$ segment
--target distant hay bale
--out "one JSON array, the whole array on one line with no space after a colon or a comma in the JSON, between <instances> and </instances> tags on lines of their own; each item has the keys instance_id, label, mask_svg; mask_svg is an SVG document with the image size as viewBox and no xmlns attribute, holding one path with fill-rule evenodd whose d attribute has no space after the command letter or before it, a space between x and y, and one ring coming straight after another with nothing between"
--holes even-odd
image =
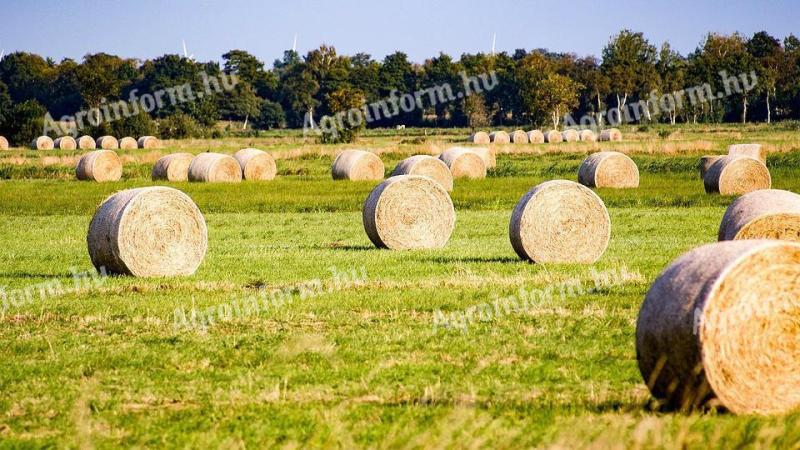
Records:
<instances>
[{"instance_id":1,"label":"distant hay bale","mask_svg":"<svg viewBox=\"0 0 800 450\"><path fill-rule=\"evenodd\" d=\"M515 251L523 259L539 263L592 263L598 260L606 250L610 240L611 224L608 212L602 200L591 190L577 183L564 180L553 180L538 185L524 195L513 210L509 228L510 240Z\"/></svg>"},{"instance_id":2,"label":"distant hay bale","mask_svg":"<svg viewBox=\"0 0 800 450\"><path fill-rule=\"evenodd\" d=\"M766 150L761 144L735 144L728 147L728 155L733 156L747 156L758 160L765 164L767 155Z\"/></svg>"},{"instance_id":3,"label":"distant hay bale","mask_svg":"<svg viewBox=\"0 0 800 450\"><path fill-rule=\"evenodd\" d=\"M160 186L125 190L108 197L96 211L89 227L87 238L88 248L92 263L98 270L113 274L133 275L139 277L155 277L192 275L202 262L207 250L207 227L202 213L191 199L181 191L167 187Z\"/></svg>"},{"instance_id":4,"label":"distant hay bale","mask_svg":"<svg viewBox=\"0 0 800 450\"><path fill-rule=\"evenodd\" d=\"M516 144L525 144L529 143L528 135L522 130L516 130L510 134L510 142Z\"/></svg>"},{"instance_id":5,"label":"distant hay bale","mask_svg":"<svg viewBox=\"0 0 800 450\"><path fill-rule=\"evenodd\" d=\"M114 150L119 149L119 143L117 139L112 136L103 136L96 139L96 147L101 149L110 150Z\"/></svg>"},{"instance_id":6,"label":"distant hay bale","mask_svg":"<svg viewBox=\"0 0 800 450\"><path fill-rule=\"evenodd\" d=\"M415 175L428 177L439 183L448 192L453 190L453 176L447 165L441 160L432 156L426 155L416 155L405 159L396 166L391 175L393 176L406 175Z\"/></svg>"},{"instance_id":7,"label":"distant hay bale","mask_svg":"<svg viewBox=\"0 0 800 450\"><path fill-rule=\"evenodd\" d=\"M78 149L85 150L93 150L97 148L95 139L88 135L84 135L77 139Z\"/></svg>"},{"instance_id":8,"label":"distant hay bale","mask_svg":"<svg viewBox=\"0 0 800 450\"><path fill-rule=\"evenodd\" d=\"M581 142L596 142L597 140L597 136L593 131L588 129L584 129L579 132L579 138Z\"/></svg>"},{"instance_id":9,"label":"distant hay bale","mask_svg":"<svg viewBox=\"0 0 800 450\"><path fill-rule=\"evenodd\" d=\"M258 149L251 148L248 148L237 151L233 156L238 162L242 170L244 180L264 181L273 180L277 173L277 167L274 158L268 153Z\"/></svg>"},{"instance_id":10,"label":"distant hay bale","mask_svg":"<svg viewBox=\"0 0 800 450\"><path fill-rule=\"evenodd\" d=\"M160 147L160 140L153 136L141 136L137 141L137 147L145 149L154 149Z\"/></svg>"},{"instance_id":11,"label":"distant hay bale","mask_svg":"<svg viewBox=\"0 0 800 450\"><path fill-rule=\"evenodd\" d=\"M439 157L448 167L452 174L454 179L463 178L469 178L474 179L485 178L486 174L486 165L482 157L470 148L454 147L443 152Z\"/></svg>"},{"instance_id":12,"label":"distant hay bale","mask_svg":"<svg viewBox=\"0 0 800 450\"><path fill-rule=\"evenodd\" d=\"M152 170L151 176L154 181L159 180L164 180L174 182L188 181L189 166L194 158L194 155L190 153L173 153L161 157L155 164Z\"/></svg>"},{"instance_id":13,"label":"distant hay bale","mask_svg":"<svg viewBox=\"0 0 800 450\"><path fill-rule=\"evenodd\" d=\"M453 204L447 192L440 184L425 176L409 175L392 176L384 181L371 192L363 207L363 222L365 230L370 239L376 247L397 250L442 248L448 241L454 228L456 216Z\"/></svg>"},{"instance_id":14,"label":"distant hay bale","mask_svg":"<svg viewBox=\"0 0 800 450\"><path fill-rule=\"evenodd\" d=\"M31 144L31 148L37 150L50 150L54 149L54 141L50 137L46 136L40 136L33 140Z\"/></svg>"},{"instance_id":15,"label":"distant hay bale","mask_svg":"<svg viewBox=\"0 0 800 450\"><path fill-rule=\"evenodd\" d=\"M77 143L75 139L70 136L64 136L57 138L54 142L54 148L65 150L75 150L77 147Z\"/></svg>"},{"instance_id":16,"label":"distant hay bale","mask_svg":"<svg viewBox=\"0 0 800 450\"><path fill-rule=\"evenodd\" d=\"M496 167L496 155L495 150L491 148L481 147L470 147L468 149L479 155L483 160L487 170Z\"/></svg>"},{"instance_id":17,"label":"distant hay bale","mask_svg":"<svg viewBox=\"0 0 800 450\"><path fill-rule=\"evenodd\" d=\"M720 159L724 157L723 155L705 155L700 158L698 165L701 180L704 179L705 175L708 171L710 167Z\"/></svg>"},{"instance_id":18,"label":"distant hay bale","mask_svg":"<svg viewBox=\"0 0 800 450\"><path fill-rule=\"evenodd\" d=\"M622 134L619 129L614 128L602 130L599 137L599 141L603 142L614 141L622 141Z\"/></svg>"},{"instance_id":19,"label":"distant hay bale","mask_svg":"<svg viewBox=\"0 0 800 450\"><path fill-rule=\"evenodd\" d=\"M579 169L578 178L579 183L589 187L610 188L635 188L639 186L639 173L638 168L634 161L626 155L618 152L608 151L602 151L588 156L582 163Z\"/></svg>"},{"instance_id":20,"label":"distant hay bale","mask_svg":"<svg viewBox=\"0 0 800 450\"><path fill-rule=\"evenodd\" d=\"M7 139L5 137L1 136L0 137L0 150L8 150L9 148L9 143Z\"/></svg>"},{"instance_id":21,"label":"distant hay bale","mask_svg":"<svg viewBox=\"0 0 800 450\"><path fill-rule=\"evenodd\" d=\"M563 138L560 132L559 132L555 130L549 130L551 131L544 132L544 141L548 143L558 143L563 142Z\"/></svg>"},{"instance_id":22,"label":"distant hay bale","mask_svg":"<svg viewBox=\"0 0 800 450\"><path fill-rule=\"evenodd\" d=\"M121 179L123 167L121 161L116 152L109 150L97 150L84 154L79 160L76 167L76 176L78 180L103 182L110 181L118 181Z\"/></svg>"},{"instance_id":23,"label":"distant hay bale","mask_svg":"<svg viewBox=\"0 0 800 450\"><path fill-rule=\"evenodd\" d=\"M385 168L381 159L375 154L371 152L362 150L346 150L338 155L333 162L331 171L333 180L349 180L353 181L374 180L379 180L383 179L385 172Z\"/></svg>"},{"instance_id":24,"label":"distant hay bale","mask_svg":"<svg viewBox=\"0 0 800 450\"><path fill-rule=\"evenodd\" d=\"M122 149L138 149L138 145L137 140L131 137L124 137L119 140L119 148Z\"/></svg>"},{"instance_id":25,"label":"distant hay bale","mask_svg":"<svg viewBox=\"0 0 800 450\"><path fill-rule=\"evenodd\" d=\"M761 189L769 189L771 185L771 178L769 170L762 162L756 159L744 156L727 156L720 159L710 167L704 177L705 189L707 193L719 193L723 195L739 195Z\"/></svg>"},{"instance_id":26,"label":"distant hay bale","mask_svg":"<svg viewBox=\"0 0 800 450\"><path fill-rule=\"evenodd\" d=\"M755 239L773 239L800 242L800 195L788 191L780 190L765 189L748 193L736 199L727 209L721 222L718 237L719 241L732 240Z\"/></svg>"},{"instance_id":27,"label":"distant hay bale","mask_svg":"<svg viewBox=\"0 0 800 450\"><path fill-rule=\"evenodd\" d=\"M653 396L665 405L687 411L710 405L719 405L736 414L782 414L796 411L800 405L800 359L797 352L800 333L797 317L800 294L800 247L797 243L769 240L721 242L697 248L678 258L658 277L647 294L639 313L636 329L636 351L640 373Z\"/></svg>"},{"instance_id":28,"label":"distant hay bale","mask_svg":"<svg viewBox=\"0 0 800 450\"><path fill-rule=\"evenodd\" d=\"M540 144L545 142L545 138L543 133L539 130L532 130L527 133L528 139L530 144Z\"/></svg>"},{"instance_id":29,"label":"distant hay bale","mask_svg":"<svg viewBox=\"0 0 800 450\"><path fill-rule=\"evenodd\" d=\"M577 130L573 129L569 129L562 132L562 141L565 142L579 142L580 140L580 134Z\"/></svg>"},{"instance_id":30,"label":"distant hay bale","mask_svg":"<svg viewBox=\"0 0 800 450\"><path fill-rule=\"evenodd\" d=\"M479 131L472 134L469 139L469 142L476 144L484 145L488 145L491 141L488 133L481 131Z\"/></svg>"},{"instance_id":31,"label":"distant hay bale","mask_svg":"<svg viewBox=\"0 0 800 450\"><path fill-rule=\"evenodd\" d=\"M226 154L214 153L209 152L207 153L201 153L194 157L189 166L188 179L193 182L230 183L237 183L242 181L242 171L238 162L231 156Z\"/></svg>"},{"instance_id":32,"label":"distant hay bale","mask_svg":"<svg viewBox=\"0 0 800 450\"><path fill-rule=\"evenodd\" d=\"M511 142L509 134L503 130L499 131L493 132L489 134L491 142L497 144L508 144Z\"/></svg>"}]
</instances>

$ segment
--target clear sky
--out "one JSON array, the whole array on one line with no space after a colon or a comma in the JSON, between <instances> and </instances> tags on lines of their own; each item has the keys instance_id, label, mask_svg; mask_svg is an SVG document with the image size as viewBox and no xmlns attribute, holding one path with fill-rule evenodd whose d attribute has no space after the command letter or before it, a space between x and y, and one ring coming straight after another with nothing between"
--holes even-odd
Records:
<instances>
[{"instance_id":1,"label":"clear sky","mask_svg":"<svg viewBox=\"0 0 800 450\"><path fill-rule=\"evenodd\" d=\"M552 50L598 55L610 36L625 27L642 32L656 45L667 40L683 54L693 51L706 33L739 31L749 35L762 29L781 39L791 33L800 36L800 0L748 0L595 1L581 0L559 1L484 0L442 1L431 0L379 1L342 0L328 1L294 0L268 1L245 0L201 1L179 0L100 1L96 0L0 0L0 47L8 53L18 50L32 52L59 60L67 56L79 60L86 54L101 51L126 57L151 58L168 53L182 53L182 40L186 41L189 52L201 61L218 60L229 49L245 49L266 62L268 66L292 45L294 34L298 35L297 49L301 54L324 43L335 46L340 53L351 54L364 51L379 59L396 50L407 52L413 61L420 62L443 51L456 57L465 52L490 51L493 33L497 34L496 49L511 52L517 48L548 48Z\"/></svg>"}]
</instances>

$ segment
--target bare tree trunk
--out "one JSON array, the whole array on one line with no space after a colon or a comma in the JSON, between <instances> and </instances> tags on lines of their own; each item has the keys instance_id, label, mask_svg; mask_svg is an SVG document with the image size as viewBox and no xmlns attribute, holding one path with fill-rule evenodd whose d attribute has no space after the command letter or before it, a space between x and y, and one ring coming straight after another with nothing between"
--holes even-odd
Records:
<instances>
[{"instance_id":1,"label":"bare tree trunk","mask_svg":"<svg viewBox=\"0 0 800 450\"><path fill-rule=\"evenodd\" d=\"M770 94L768 89L766 97L767 117L767 123L770 124L771 122L771 118L770 99Z\"/></svg>"},{"instance_id":2,"label":"bare tree trunk","mask_svg":"<svg viewBox=\"0 0 800 450\"><path fill-rule=\"evenodd\" d=\"M748 103L747 98L745 95L743 98L743 104L742 119L742 123L745 124L747 123L747 111Z\"/></svg>"},{"instance_id":3,"label":"bare tree trunk","mask_svg":"<svg viewBox=\"0 0 800 450\"><path fill-rule=\"evenodd\" d=\"M598 122L598 126L602 128L603 126L603 115L601 114L600 113L602 105L601 104L601 99L599 93L598 93L596 97L597 99L597 110Z\"/></svg>"}]
</instances>

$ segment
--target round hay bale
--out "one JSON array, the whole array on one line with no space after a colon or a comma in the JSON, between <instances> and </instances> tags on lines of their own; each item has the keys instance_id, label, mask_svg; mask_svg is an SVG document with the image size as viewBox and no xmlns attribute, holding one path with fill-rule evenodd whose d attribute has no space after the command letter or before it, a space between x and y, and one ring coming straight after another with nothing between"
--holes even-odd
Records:
<instances>
[{"instance_id":1,"label":"round hay bale","mask_svg":"<svg viewBox=\"0 0 800 450\"><path fill-rule=\"evenodd\" d=\"M723 195L739 195L762 189L769 189L771 185L771 178L769 170L762 162L754 158L739 156L727 156L720 159L711 166L704 177L705 189L707 193L719 193Z\"/></svg>"},{"instance_id":2,"label":"round hay bale","mask_svg":"<svg viewBox=\"0 0 800 450\"><path fill-rule=\"evenodd\" d=\"M610 188L635 188L639 186L639 173L638 168L634 161L626 155L618 152L608 151L602 151L588 156L582 163L579 169L578 178L579 183L589 187Z\"/></svg>"},{"instance_id":3,"label":"round hay bale","mask_svg":"<svg viewBox=\"0 0 800 450\"><path fill-rule=\"evenodd\" d=\"M736 414L783 414L797 409L800 405L800 327L797 320L800 307L800 247L797 243L769 240L723 242L700 247L679 257L658 277L647 294L638 316L636 331L637 360L642 377L655 398L674 408L689 410L712 404L720 404Z\"/></svg>"},{"instance_id":4,"label":"round hay bale","mask_svg":"<svg viewBox=\"0 0 800 450\"><path fill-rule=\"evenodd\" d=\"M736 199L727 209L723 217L720 227L718 237L719 241L751 239L773 239L800 242L800 195L788 191L780 190L765 189L748 193Z\"/></svg>"},{"instance_id":5,"label":"round hay bale","mask_svg":"<svg viewBox=\"0 0 800 450\"><path fill-rule=\"evenodd\" d=\"M471 148L453 147L442 153L439 157L449 168L454 179L463 178L469 178L474 179L485 178L487 169L483 158Z\"/></svg>"},{"instance_id":6,"label":"round hay bale","mask_svg":"<svg viewBox=\"0 0 800 450\"><path fill-rule=\"evenodd\" d=\"M156 137L152 136L141 136L137 141L137 147L145 149L154 149L160 147L160 141Z\"/></svg>"},{"instance_id":7,"label":"round hay bale","mask_svg":"<svg viewBox=\"0 0 800 450\"><path fill-rule=\"evenodd\" d=\"M134 138L130 137L124 137L119 140L119 148L122 149L136 149L138 148L138 144L136 140Z\"/></svg>"},{"instance_id":8,"label":"round hay bale","mask_svg":"<svg viewBox=\"0 0 800 450\"><path fill-rule=\"evenodd\" d=\"M385 168L383 162L377 155L371 152L362 150L346 150L338 155L333 162L332 167L332 179L337 180L343 179L355 181L372 180L380 180L384 178Z\"/></svg>"},{"instance_id":9,"label":"round hay bale","mask_svg":"<svg viewBox=\"0 0 800 450\"><path fill-rule=\"evenodd\" d=\"M31 144L31 148L37 150L50 150L54 149L54 141L50 137L46 136L40 136L33 140Z\"/></svg>"},{"instance_id":10,"label":"round hay bale","mask_svg":"<svg viewBox=\"0 0 800 450\"><path fill-rule=\"evenodd\" d=\"M77 147L77 143L75 139L70 136L64 136L57 138L54 142L54 148L65 150L75 150Z\"/></svg>"},{"instance_id":11,"label":"round hay bale","mask_svg":"<svg viewBox=\"0 0 800 450\"><path fill-rule=\"evenodd\" d=\"M468 149L479 155L483 160L487 170L496 167L496 155L495 150L491 148L481 147L473 147Z\"/></svg>"},{"instance_id":12,"label":"round hay bale","mask_svg":"<svg viewBox=\"0 0 800 450\"><path fill-rule=\"evenodd\" d=\"M593 131L588 129L584 129L579 132L579 138L581 142L596 142L597 140L597 136Z\"/></svg>"},{"instance_id":13,"label":"round hay bale","mask_svg":"<svg viewBox=\"0 0 800 450\"><path fill-rule=\"evenodd\" d=\"M522 130L516 130L510 134L510 142L516 144L525 144L529 143L528 135Z\"/></svg>"},{"instance_id":14,"label":"round hay bale","mask_svg":"<svg viewBox=\"0 0 800 450\"><path fill-rule=\"evenodd\" d=\"M155 164L152 170L151 176L154 181L159 180L164 180L174 182L188 181L189 166L194 158L194 155L190 153L173 153L161 157Z\"/></svg>"},{"instance_id":15,"label":"round hay bale","mask_svg":"<svg viewBox=\"0 0 800 450\"><path fill-rule=\"evenodd\" d=\"M470 142L475 144L486 145L490 144L491 140L488 133L483 131L479 131L474 133L470 136L469 141Z\"/></svg>"},{"instance_id":16,"label":"round hay bale","mask_svg":"<svg viewBox=\"0 0 800 450\"><path fill-rule=\"evenodd\" d=\"M238 151L233 155L241 167L244 180L266 181L274 179L277 173L277 167L274 159L269 153L253 148L247 148Z\"/></svg>"},{"instance_id":17,"label":"round hay bale","mask_svg":"<svg viewBox=\"0 0 800 450\"><path fill-rule=\"evenodd\" d=\"M735 144L728 147L728 155L733 156L747 156L758 160L765 164L767 155L766 150L761 144Z\"/></svg>"},{"instance_id":18,"label":"round hay bale","mask_svg":"<svg viewBox=\"0 0 800 450\"><path fill-rule=\"evenodd\" d=\"M415 175L428 177L439 183L448 192L453 190L453 176L447 165L441 160L432 156L426 155L416 155L405 159L396 166L391 175L393 176L406 175Z\"/></svg>"},{"instance_id":19,"label":"round hay bale","mask_svg":"<svg viewBox=\"0 0 800 450\"><path fill-rule=\"evenodd\" d=\"M9 148L9 143L7 139L5 137L1 136L0 137L0 150L8 150Z\"/></svg>"},{"instance_id":20,"label":"round hay bale","mask_svg":"<svg viewBox=\"0 0 800 450\"><path fill-rule=\"evenodd\" d=\"M77 141L78 149L85 150L93 150L97 148L95 138L94 140L91 136L85 135L80 137Z\"/></svg>"},{"instance_id":21,"label":"round hay bale","mask_svg":"<svg viewBox=\"0 0 800 450\"><path fill-rule=\"evenodd\" d=\"M605 251L610 241L611 225L609 214L602 200L591 190L577 183L564 180L553 180L538 185L524 195L513 210L509 228L510 240L515 251L522 259L538 263L592 263L598 260Z\"/></svg>"},{"instance_id":22,"label":"round hay bale","mask_svg":"<svg viewBox=\"0 0 800 450\"><path fill-rule=\"evenodd\" d=\"M396 250L441 248L448 242L455 225L455 212L453 204L447 192L440 184L425 176L409 175L392 176L384 181L371 192L363 207L363 224L368 237L377 247Z\"/></svg>"},{"instance_id":23,"label":"round hay bale","mask_svg":"<svg viewBox=\"0 0 800 450\"><path fill-rule=\"evenodd\" d=\"M493 132L489 134L491 142L497 144L508 144L511 142L511 138L507 132L501 130L499 131Z\"/></svg>"},{"instance_id":24,"label":"round hay bale","mask_svg":"<svg viewBox=\"0 0 800 450\"><path fill-rule=\"evenodd\" d=\"M573 129L569 129L562 132L562 140L565 142L579 142L580 140L580 134L577 130Z\"/></svg>"},{"instance_id":25,"label":"round hay bale","mask_svg":"<svg viewBox=\"0 0 800 450\"><path fill-rule=\"evenodd\" d=\"M117 139L112 136L103 136L96 139L96 147L101 149L110 150L114 150L119 149L119 143Z\"/></svg>"},{"instance_id":26,"label":"round hay bale","mask_svg":"<svg viewBox=\"0 0 800 450\"><path fill-rule=\"evenodd\" d=\"M548 143L559 143L563 141L563 137L562 137L561 133L555 130L551 130L551 131L544 132L544 141Z\"/></svg>"},{"instance_id":27,"label":"round hay bale","mask_svg":"<svg viewBox=\"0 0 800 450\"><path fill-rule=\"evenodd\" d=\"M159 186L125 190L108 197L96 211L90 224L87 239L89 253L93 264L97 269L109 273L148 277L190 275L194 273L203 260L207 250L207 227L202 213L191 199L181 191L167 187Z\"/></svg>"},{"instance_id":28,"label":"round hay bale","mask_svg":"<svg viewBox=\"0 0 800 450\"><path fill-rule=\"evenodd\" d=\"M706 155L701 157L698 164L698 168L700 173L700 178L704 179L705 175L708 171L710 167L720 159L724 157L723 155Z\"/></svg>"},{"instance_id":29,"label":"round hay bale","mask_svg":"<svg viewBox=\"0 0 800 450\"><path fill-rule=\"evenodd\" d=\"M614 141L622 141L622 134L619 129L614 128L602 130L599 137L599 141L603 142Z\"/></svg>"},{"instance_id":30,"label":"round hay bale","mask_svg":"<svg viewBox=\"0 0 800 450\"><path fill-rule=\"evenodd\" d=\"M532 130L527 133L528 137L529 143L534 144L541 144L545 142L545 138L543 133L539 130Z\"/></svg>"},{"instance_id":31,"label":"round hay bale","mask_svg":"<svg viewBox=\"0 0 800 450\"><path fill-rule=\"evenodd\" d=\"M122 174L122 164L116 152L108 150L96 150L83 155L79 160L76 167L76 176L78 180L103 182L110 181L120 181Z\"/></svg>"},{"instance_id":32,"label":"round hay bale","mask_svg":"<svg viewBox=\"0 0 800 450\"><path fill-rule=\"evenodd\" d=\"M240 166L236 159L227 154L213 153L201 153L194 157L189 166L188 177L189 181L198 182L222 182L237 183L242 181L242 171Z\"/></svg>"}]
</instances>

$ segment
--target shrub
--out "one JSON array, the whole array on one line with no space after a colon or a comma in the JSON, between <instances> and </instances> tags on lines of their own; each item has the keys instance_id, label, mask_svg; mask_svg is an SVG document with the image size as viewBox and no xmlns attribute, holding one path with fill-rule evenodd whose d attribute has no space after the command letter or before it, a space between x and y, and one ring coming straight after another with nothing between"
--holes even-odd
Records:
<instances>
[{"instance_id":1,"label":"shrub","mask_svg":"<svg viewBox=\"0 0 800 450\"><path fill-rule=\"evenodd\" d=\"M261 106L259 116L255 122L258 127L262 129L270 130L274 128L283 128L286 124L286 118L283 109L280 104L265 99Z\"/></svg>"},{"instance_id":2,"label":"shrub","mask_svg":"<svg viewBox=\"0 0 800 450\"><path fill-rule=\"evenodd\" d=\"M137 138L141 136L146 136L156 134L156 122L146 113L141 113L109 123L111 135L120 137L129 136Z\"/></svg>"},{"instance_id":3,"label":"shrub","mask_svg":"<svg viewBox=\"0 0 800 450\"><path fill-rule=\"evenodd\" d=\"M159 123L158 133L162 139L179 139L199 136L202 134L198 122L191 117L183 113L178 113L162 119Z\"/></svg>"},{"instance_id":4,"label":"shrub","mask_svg":"<svg viewBox=\"0 0 800 450\"><path fill-rule=\"evenodd\" d=\"M11 114L7 116L4 126L4 133L11 144L15 146L26 146L35 138L42 135L44 128L44 118L47 111L41 104L34 100L30 100L14 105L11 110Z\"/></svg>"}]
</instances>

